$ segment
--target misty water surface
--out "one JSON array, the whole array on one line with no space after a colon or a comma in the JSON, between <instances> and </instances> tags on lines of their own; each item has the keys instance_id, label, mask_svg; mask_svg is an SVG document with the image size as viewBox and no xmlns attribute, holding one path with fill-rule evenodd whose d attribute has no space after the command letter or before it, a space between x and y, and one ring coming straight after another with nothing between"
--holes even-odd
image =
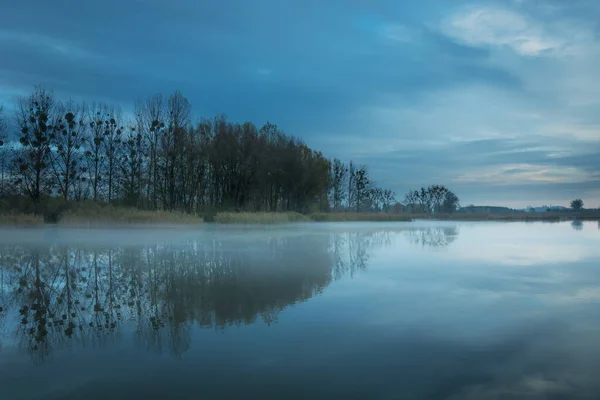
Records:
<instances>
[{"instance_id":1,"label":"misty water surface","mask_svg":"<svg viewBox=\"0 0 600 400\"><path fill-rule=\"evenodd\" d=\"M49 228L0 229L0 387L2 399L258 398L431 399L556 398L600 398L600 232L598 223L460 223L418 222L375 224L301 224L277 227L207 226L197 230L187 228L88 230Z\"/></svg>"}]
</instances>

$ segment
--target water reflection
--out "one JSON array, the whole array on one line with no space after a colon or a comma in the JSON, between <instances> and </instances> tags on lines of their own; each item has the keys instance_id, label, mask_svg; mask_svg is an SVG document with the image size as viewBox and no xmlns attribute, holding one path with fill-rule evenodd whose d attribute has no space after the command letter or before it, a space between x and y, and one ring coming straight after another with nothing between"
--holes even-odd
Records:
<instances>
[{"instance_id":1,"label":"water reflection","mask_svg":"<svg viewBox=\"0 0 600 400\"><path fill-rule=\"evenodd\" d=\"M573 220L571 224L572 228L577 231L579 231L583 230L583 222L580 220Z\"/></svg>"},{"instance_id":2,"label":"water reflection","mask_svg":"<svg viewBox=\"0 0 600 400\"><path fill-rule=\"evenodd\" d=\"M178 244L134 245L120 247L59 244L48 246L6 244L0 246L0 318L4 339L16 336L19 347L25 350L34 360L41 361L55 350L72 346L103 346L119 337L124 329L133 330L137 344L158 353L167 350L178 357L191 347L190 326L223 329L227 326L249 324L262 319L267 325L275 322L280 312L289 305L304 301L321 292L334 280L366 268L369 258L369 248L390 244L392 232L375 231L281 237L265 237L255 240L189 240Z\"/></svg>"},{"instance_id":3,"label":"water reflection","mask_svg":"<svg viewBox=\"0 0 600 400\"><path fill-rule=\"evenodd\" d=\"M447 246L454 242L458 236L459 232L457 226L449 226L445 227L431 227L406 230L406 235L409 241L414 244L420 245L423 247L434 247Z\"/></svg>"}]
</instances>

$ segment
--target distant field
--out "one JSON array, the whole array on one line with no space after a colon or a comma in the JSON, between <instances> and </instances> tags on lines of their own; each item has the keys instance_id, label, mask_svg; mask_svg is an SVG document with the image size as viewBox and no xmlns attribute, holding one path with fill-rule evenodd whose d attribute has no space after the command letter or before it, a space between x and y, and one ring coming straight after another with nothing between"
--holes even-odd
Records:
<instances>
[{"instance_id":1,"label":"distant field","mask_svg":"<svg viewBox=\"0 0 600 400\"><path fill-rule=\"evenodd\" d=\"M483 221L487 220L504 221L552 221L571 220L575 219L582 220L600 220L600 212L584 212L580 213L560 212L553 213L549 212L546 213L525 213L503 214L481 213L466 213L444 214L429 215L425 214L418 214L410 215L415 219L455 220L464 220Z\"/></svg>"}]
</instances>

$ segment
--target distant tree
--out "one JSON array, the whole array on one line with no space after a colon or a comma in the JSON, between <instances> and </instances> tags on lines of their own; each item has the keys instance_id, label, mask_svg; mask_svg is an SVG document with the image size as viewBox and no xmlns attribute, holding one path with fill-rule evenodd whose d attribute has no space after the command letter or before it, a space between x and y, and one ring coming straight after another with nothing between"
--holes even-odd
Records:
<instances>
[{"instance_id":1,"label":"distant tree","mask_svg":"<svg viewBox=\"0 0 600 400\"><path fill-rule=\"evenodd\" d=\"M8 129L5 115L4 114L4 109L3 105L0 105L0 195L4 195L6 191L5 182L5 176L7 153L7 147L6 143L7 139L7 131Z\"/></svg>"},{"instance_id":2,"label":"distant tree","mask_svg":"<svg viewBox=\"0 0 600 400\"><path fill-rule=\"evenodd\" d=\"M142 157L142 135L134 126L130 126L128 134L123 136L121 141L122 149L119 153L119 160L118 164L120 168L121 187L123 190L123 199L128 206L138 206L140 192L141 164L140 158Z\"/></svg>"},{"instance_id":3,"label":"distant tree","mask_svg":"<svg viewBox=\"0 0 600 400\"><path fill-rule=\"evenodd\" d=\"M458 209L459 205L459 199L453 192L449 191L448 191L445 196L444 201L443 199L442 210L443 212L452 213L456 211Z\"/></svg>"},{"instance_id":4,"label":"distant tree","mask_svg":"<svg viewBox=\"0 0 600 400\"><path fill-rule=\"evenodd\" d=\"M160 163L162 174L161 178L163 207L166 209L173 209L178 207L179 200L176 191L178 183L182 181L182 154L185 147L185 137L190 124L191 112L191 106L188 100L178 91L175 92L169 96L167 103L167 128L164 132L159 143L159 149Z\"/></svg>"},{"instance_id":5,"label":"distant tree","mask_svg":"<svg viewBox=\"0 0 600 400\"><path fill-rule=\"evenodd\" d=\"M148 150L148 164L146 170L146 196L152 208L158 209L159 181L159 146L166 127L165 123L166 119L166 103L162 94L156 94L145 99L145 100L136 102L135 107L136 117L138 121L138 131L141 133L144 147Z\"/></svg>"},{"instance_id":6,"label":"distant tree","mask_svg":"<svg viewBox=\"0 0 600 400\"><path fill-rule=\"evenodd\" d=\"M409 212L423 212L428 214L432 214L441 212L452 213L459 207L459 199L455 194L443 185L433 185L426 188L422 187L420 190L410 191L405 195L405 202Z\"/></svg>"},{"instance_id":7,"label":"distant tree","mask_svg":"<svg viewBox=\"0 0 600 400\"><path fill-rule=\"evenodd\" d=\"M353 170L353 179L352 177L354 195L354 199L356 211L358 213L364 205L364 202L370 199L369 194L372 189L372 182L369 176L368 171L366 166L361 166Z\"/></svg>"},{"instance_id":8,"label":"distant tree","mask_svg":"<svg viewBox=\"0 0 600 400\"><path fill-rule=\"evenodd\" d=\"M82 164L82 148L85 143L87 124L85 120L85 111L83 105L74 103L70 101L66 103L59 103L57 106L57 117L55 127L51 134L51 143L53 148L51 152L51 162L55 183L61 196L67 201L70 199L71 190L77 181L81 179L85 168Z\"/></svg>"},{"instance_id":9,"label":"distant tree","mask_svg":"<svg viewBox=\"0 0 600 400\"><path fill-rule=\"evenodd\" d=\"M584 202L580 199L574 199L570 204L570 205L574 212L575 211L579 211L583 208L584 204Z\"/></svg>"},{"instance_id":10,"label":"distant tree","mask_svg":"<svg viewBox=\"0 0 600 400\"><path fill-rule=\"evenodd\" d=\"M330 179L331 183L330 187L331 191L331 202L334 210L341 208L342 204L346 197L346 183L348 175L348 169L341 160L335 158L331 164Z\"/></svg>"},{"instance_id":11,"label":"distant tree","mask_svg":"<svg viewBox=\"0 0 600 400\"><path fill-rule=\"evenodd\" d=\"M382 193L382 210L389 213L391 206L392 208L392 204L396 203L395 194L392 190L388 189L384 189Z\"/></svg>"},{"instance_id":12,"label":"distant tree","mask_svg":"<svg viewBox=\"0 0 600 400\"><path fill-rule=\"evenodd\" d=\"M395 214L399 214L404 212L405 210L405 208L403 204L399 202L396 202L388 208L388 212L394 213Z\"/></svg>"},{"instance_id":13,"label":"distant tree","mask_svg":"<svg viewBox=\"0 0 600 400\"><path fill-rule=\"evenodd\" d=\"M55 111L55 103L53 94L41 87L36 87L31 95L19 99L15 117L19 131L18 136L21 145L14 160L16 183L37 205L43 195L48 193L50 186L50 173L51 137L55 128L54 123L56 118Z\"/></svg>"},{"instance_id":14,"label":"distant tree","mask_svg":"<svg viewBox=\"0 0 600 400\"><path fill-rule=\"evenodd\" d=\"M348 186L347 195L347 208L349 209L351 208L355 198L355 187L354 183L355 175L355 167L352 161L350 161L348 168L348 177L347 182Z\"/></svg>"},{"instance_id":15,"label":"distant tree","mask_svg":"<svg viewBox=\"0 0 600 400\"><path fill-rule=\"evenodd\" d=\"M107 131L110 121L114 113L114 109L106 103L93 103L87 119L89 120L89 129L86 130L85 157L87 165L88 178L91 188L93 200L100 200L102 191L103 175L105 173L106 159L104 149L105 132Z\"/></svg>"},{"instance_id":16,"label":"distant tree","mask_svg":"<svg viewBox=\"0 0 600 400\"><path fill-rule=\"evenodd\" d=\"M111 116L104 121L103 139L102 143L103 147L103 157L105 158L106 168L106 172L107 198L108 202L112 202L115 192L115 185L118 181L119 165L119 154L121 150L121 136L124 129L121 125L121 115L120 110L117 109Z\"/></svg>"}]
</instances>

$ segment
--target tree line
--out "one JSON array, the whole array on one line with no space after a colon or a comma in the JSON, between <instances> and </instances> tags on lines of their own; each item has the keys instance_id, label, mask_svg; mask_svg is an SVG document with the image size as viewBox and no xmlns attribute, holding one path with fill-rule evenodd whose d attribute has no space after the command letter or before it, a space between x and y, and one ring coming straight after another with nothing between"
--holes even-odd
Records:
<instances>
[{"instance_id":1,"label":"tree line","mask_svg":"<svg viewBox=\"0 0 600 400\"><path fill-rule=\"evenodd\" d=\"M456 211L460 205L459 204L459 198L451 191L443 185L433 185L426 188L423 187L418 190L412 190L407 193L405 197L405 206L409 212L414 213L434 214L439 213L452 213Z\"/></svg>"},{"instance_id":2,"label":"tree line","mask_svg":"<svg viewBox=\"0 0 600 400\"><path fill-rule=\"evenodd\" d=\"M87 200L153 210L173 210L191 213L205 212L209 210L314 212L350 210L357 212L389 211L396 202L394 191L377 187L370 176L367 167L350 162L346 164L338 159L329 160L321 152L311 149L299 138L286 134L270 121L259 128L250 122L239 123L231 122L223 115L202 119L196 124L192 123L190 102L178 90L169 95L156 94L135 102L133 116L126 118L119 108L104 102L89 103L57 100L52 92L42 87L36 87L29 96L19 98L14 111L14 121L9 125L7 116L0 107L1 195L27 196L40 209L49 198L60 198L68 203Z\"/></svg>"}]
</instances>

